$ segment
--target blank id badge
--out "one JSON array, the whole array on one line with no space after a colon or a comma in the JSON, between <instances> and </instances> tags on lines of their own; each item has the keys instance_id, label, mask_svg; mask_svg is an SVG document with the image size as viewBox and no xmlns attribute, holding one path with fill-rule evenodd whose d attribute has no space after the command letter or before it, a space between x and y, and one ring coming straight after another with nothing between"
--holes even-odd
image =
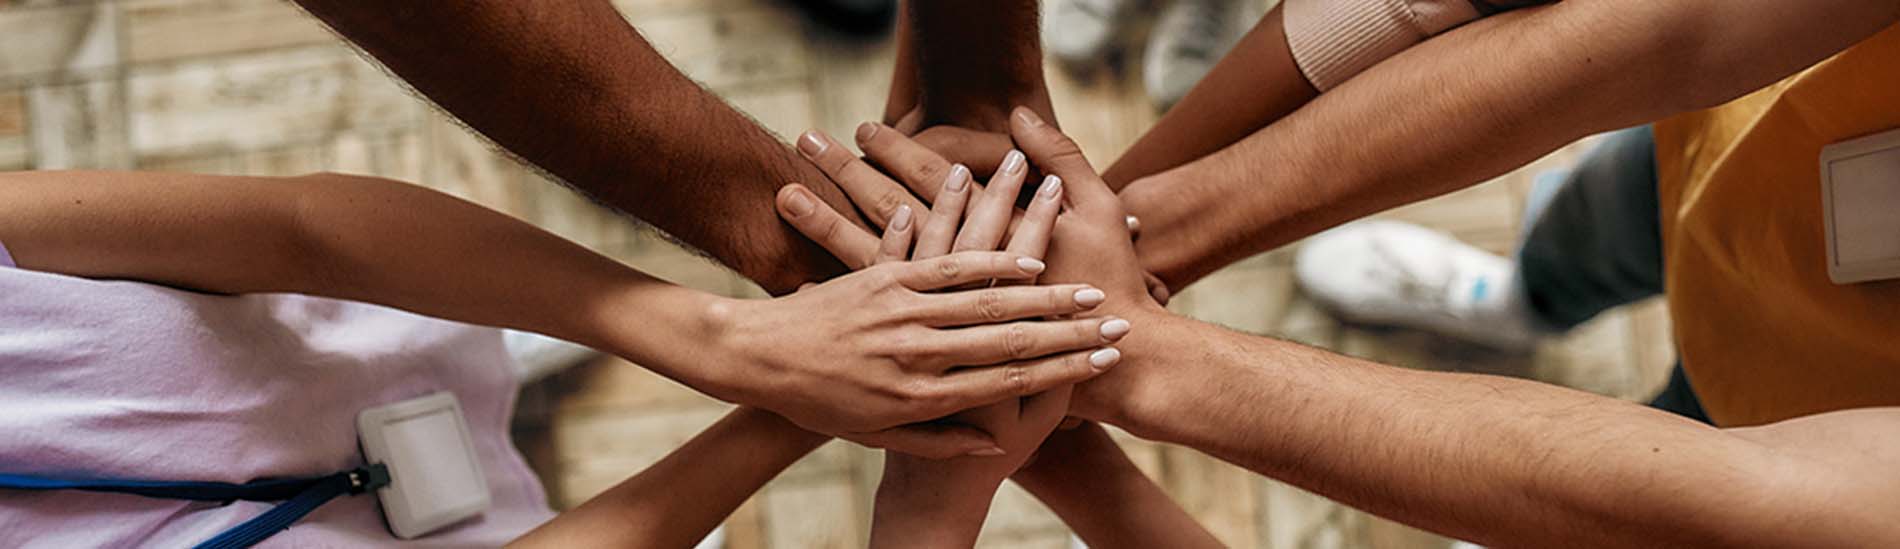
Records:
<instances>
[{"instance_id":1,"label":"blank id badge","mask_svg":"<svg viewBox=\"0 0 1900 549\"><path fill-rule=\"evenodd\" d=\"M443 391L418 398L364 410L358 416L359 435L367 463L383 463L390 471L390 484L376 491L389 528L398 538L410 539L425 535L462 520L482 514L491 504L490 494L459 402L452 393Z\"/></svg>"},{"instance_id":2,"label":"blank id badge","mask_svg":"<svg viewBox=\"0 0 1900 549\"><path fill-rule=\"evenodd\" d=\"M1826 146L1822 151L1820 161L1829 278L1837 285L1900 278L1900 129Z\"/></svg>"}]
</instances>

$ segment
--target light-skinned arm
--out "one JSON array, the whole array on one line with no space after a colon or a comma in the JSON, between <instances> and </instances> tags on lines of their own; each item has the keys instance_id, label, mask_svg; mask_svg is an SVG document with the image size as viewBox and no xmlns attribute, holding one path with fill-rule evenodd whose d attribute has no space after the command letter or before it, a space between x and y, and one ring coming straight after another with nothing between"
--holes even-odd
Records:
<instances>
[{"instance_id":1,"label":"light-skinned arm","mask_svg":"<svg viewBox=\"0 0 1900 549\"><path fill-rule=\"evenodd\" d=\"M803 183L822 199L840 208L849 204L841 192L776 137L673 68L606 0L549 0L529 2L469 2L434 0L393 3L341 0L299 0L299 4L374 57L425 96L507 150L603 202L644 221L705 252L777 294L843 272L835 260L788 230L766 209L728 206L769 203L782 184Z\"/></svg>"},{"instance_id":2,"label":"light-skinned arm","mask_svg":"<svg viewBox=\"0 0 1900 549\"><path fill-rule=\"evenodd\" d=\"M512 542L509 547L525 548L610 547L649 548L691 547L705 537L749 497L786 468L827 441L828 437L812 434L771 413L751 408L739 408L648 468Z\"/></svg>"},{"instance_id":3,"label":"light-skinned arm","mask_svg":"<svg viewBox=\"0 0 1900 549\"><path fill-rule=\"evenodd\" d=\"M1819 414L1754 428L1719 429L1633 403L1515 378L1411 370L1381 365L1172 315L1109 273L1134 270L1137 261L1128 243L1113 238L1075 239L1059 229L1046 278L1092 282L1113 294L1101 309L1143 326L1121 342L1125 364L1076 388L1071 414L1121 425L1137 436L1195 447L1227 461L1393 520L1489 546L1530 547L1560 544L1597 547L1873 547L1900 544L1900 523L1892 520L1891 502L1900 496L1900 474L1891 465L1900 455L1900 408L1868 408ZM1105 188L1068 139L1047 126L1019 124L1013 136L1030 158L1065 181L1078 197ZM1122 230L1114 218L1083 218L1103 235Z\"/></svg>"},{"instance_id":4,"label":"light-skinned arm","mask_svg":"<svg viewBox=\"0 0 1900 549\"><path fill-rule=\"evenodd\" d=\"M323 174L286 179L127 172L19 172L0 175L0 237L22 268L94 278L138 280L215 293L293 292L374 303L453 320L546 333L618 355L720 399L766 408L810 430L929 456L943 457L992 450L996 443L980 430L945 426L900 426L1072 383L1098 373L1087 357L1101 342L1093 320L1009 321L1088 311L1100 300L1077 299L1081 285L1026 286L935 292L974 281L1031 279L1044 265L1021 253L973 252L878 266L780 298L751 300L725 298L663 282L505 215L423 187L378 178Z\"/></svg>"},{"instance_id":5,"label":"light-skinned arm","mask_svg":"<svg viewBox=\"0 0 1900 549\"><path fill-rule=\"evenodd\" d=\"M1145 267L1176 288L1231 262L1352 219L1463 188L1501 174L1588 134L1648 122L1676 113L1716 105L1787 76L1857 42L1900 19L1900 6L1886 0L1692 0L1673 2L1594 0L1565 2L1492 16L1431 39L1365 71L1268 127L1210 156L1134 182L1121 192L1129 210L1143 221L1143 234L1138 246Z\"/></svg>"}]
</instances>

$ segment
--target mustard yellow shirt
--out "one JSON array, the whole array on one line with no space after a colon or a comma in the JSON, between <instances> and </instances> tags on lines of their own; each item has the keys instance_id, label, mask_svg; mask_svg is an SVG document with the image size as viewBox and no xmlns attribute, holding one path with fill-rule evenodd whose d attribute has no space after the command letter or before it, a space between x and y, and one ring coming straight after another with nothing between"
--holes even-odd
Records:
<instances>
[{"instance_id":1,"label":"mustard yellow shirt","mask_svg":"<svg viewBox=\"0 0 1900 549\"><path fill-rule=\"evenodd\" d=\"M1826 411L1900 403L1900 279L1838 286L1828 279L1819 169L1820 149L1829 144L1900 128L1900 28L1899 24L1799 74L1720 107L1678 116L1656 125L1657 162L1662 215L1666 295L1674 318L1675 334L1686 372L1711 418L1722 426L1754 425Z\"/></svg>"}]
</instances>

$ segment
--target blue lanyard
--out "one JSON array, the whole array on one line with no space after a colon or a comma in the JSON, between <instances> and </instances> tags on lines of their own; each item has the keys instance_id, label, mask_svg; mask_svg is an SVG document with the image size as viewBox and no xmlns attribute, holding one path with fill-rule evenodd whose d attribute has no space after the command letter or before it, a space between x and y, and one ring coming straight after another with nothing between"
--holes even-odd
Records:
<instances>
[{"instance_id":1,"label":"blue lanyard","mask_svg":"<svg viewBox=\"0 0 1900 549\"><path fill-rule=\"evenodd\" d=\"M159 498L201 501L284 501L264 513L195 546L199 549L233 549L249 547L288 527L318 507L343 494L358 494L388 485L390 479L387 467L381 463L315 478L259 480L241 484L215 482L94 479L59 479L26 475L0 474L0 489L35 490L75 490L131 494Z\"/></svg>"}]
</instances>

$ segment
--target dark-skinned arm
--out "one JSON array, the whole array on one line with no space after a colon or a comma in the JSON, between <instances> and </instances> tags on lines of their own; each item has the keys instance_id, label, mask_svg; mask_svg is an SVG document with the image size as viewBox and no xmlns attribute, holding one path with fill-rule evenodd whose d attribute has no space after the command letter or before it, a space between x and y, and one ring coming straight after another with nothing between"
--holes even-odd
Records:
<instances>
[{"instance_id":1,"label":"dark-skinned arm","mask_svg":"<svg viewBox=\"0 0 1900 549\"><path fill-rule=\"evenodd\" d=\"M427 97L509 151L605 203L638 218L707 253L777 294L843 271L835 260L779 223L769 205L779 185L801 182L834 206L849 212L844 194L774 136L672 67L606 0L552 0L529 2L456 2L439 0L391 3L338 0L298 0L303 7L370 54Z\"/></svg>"}]
</instances>

